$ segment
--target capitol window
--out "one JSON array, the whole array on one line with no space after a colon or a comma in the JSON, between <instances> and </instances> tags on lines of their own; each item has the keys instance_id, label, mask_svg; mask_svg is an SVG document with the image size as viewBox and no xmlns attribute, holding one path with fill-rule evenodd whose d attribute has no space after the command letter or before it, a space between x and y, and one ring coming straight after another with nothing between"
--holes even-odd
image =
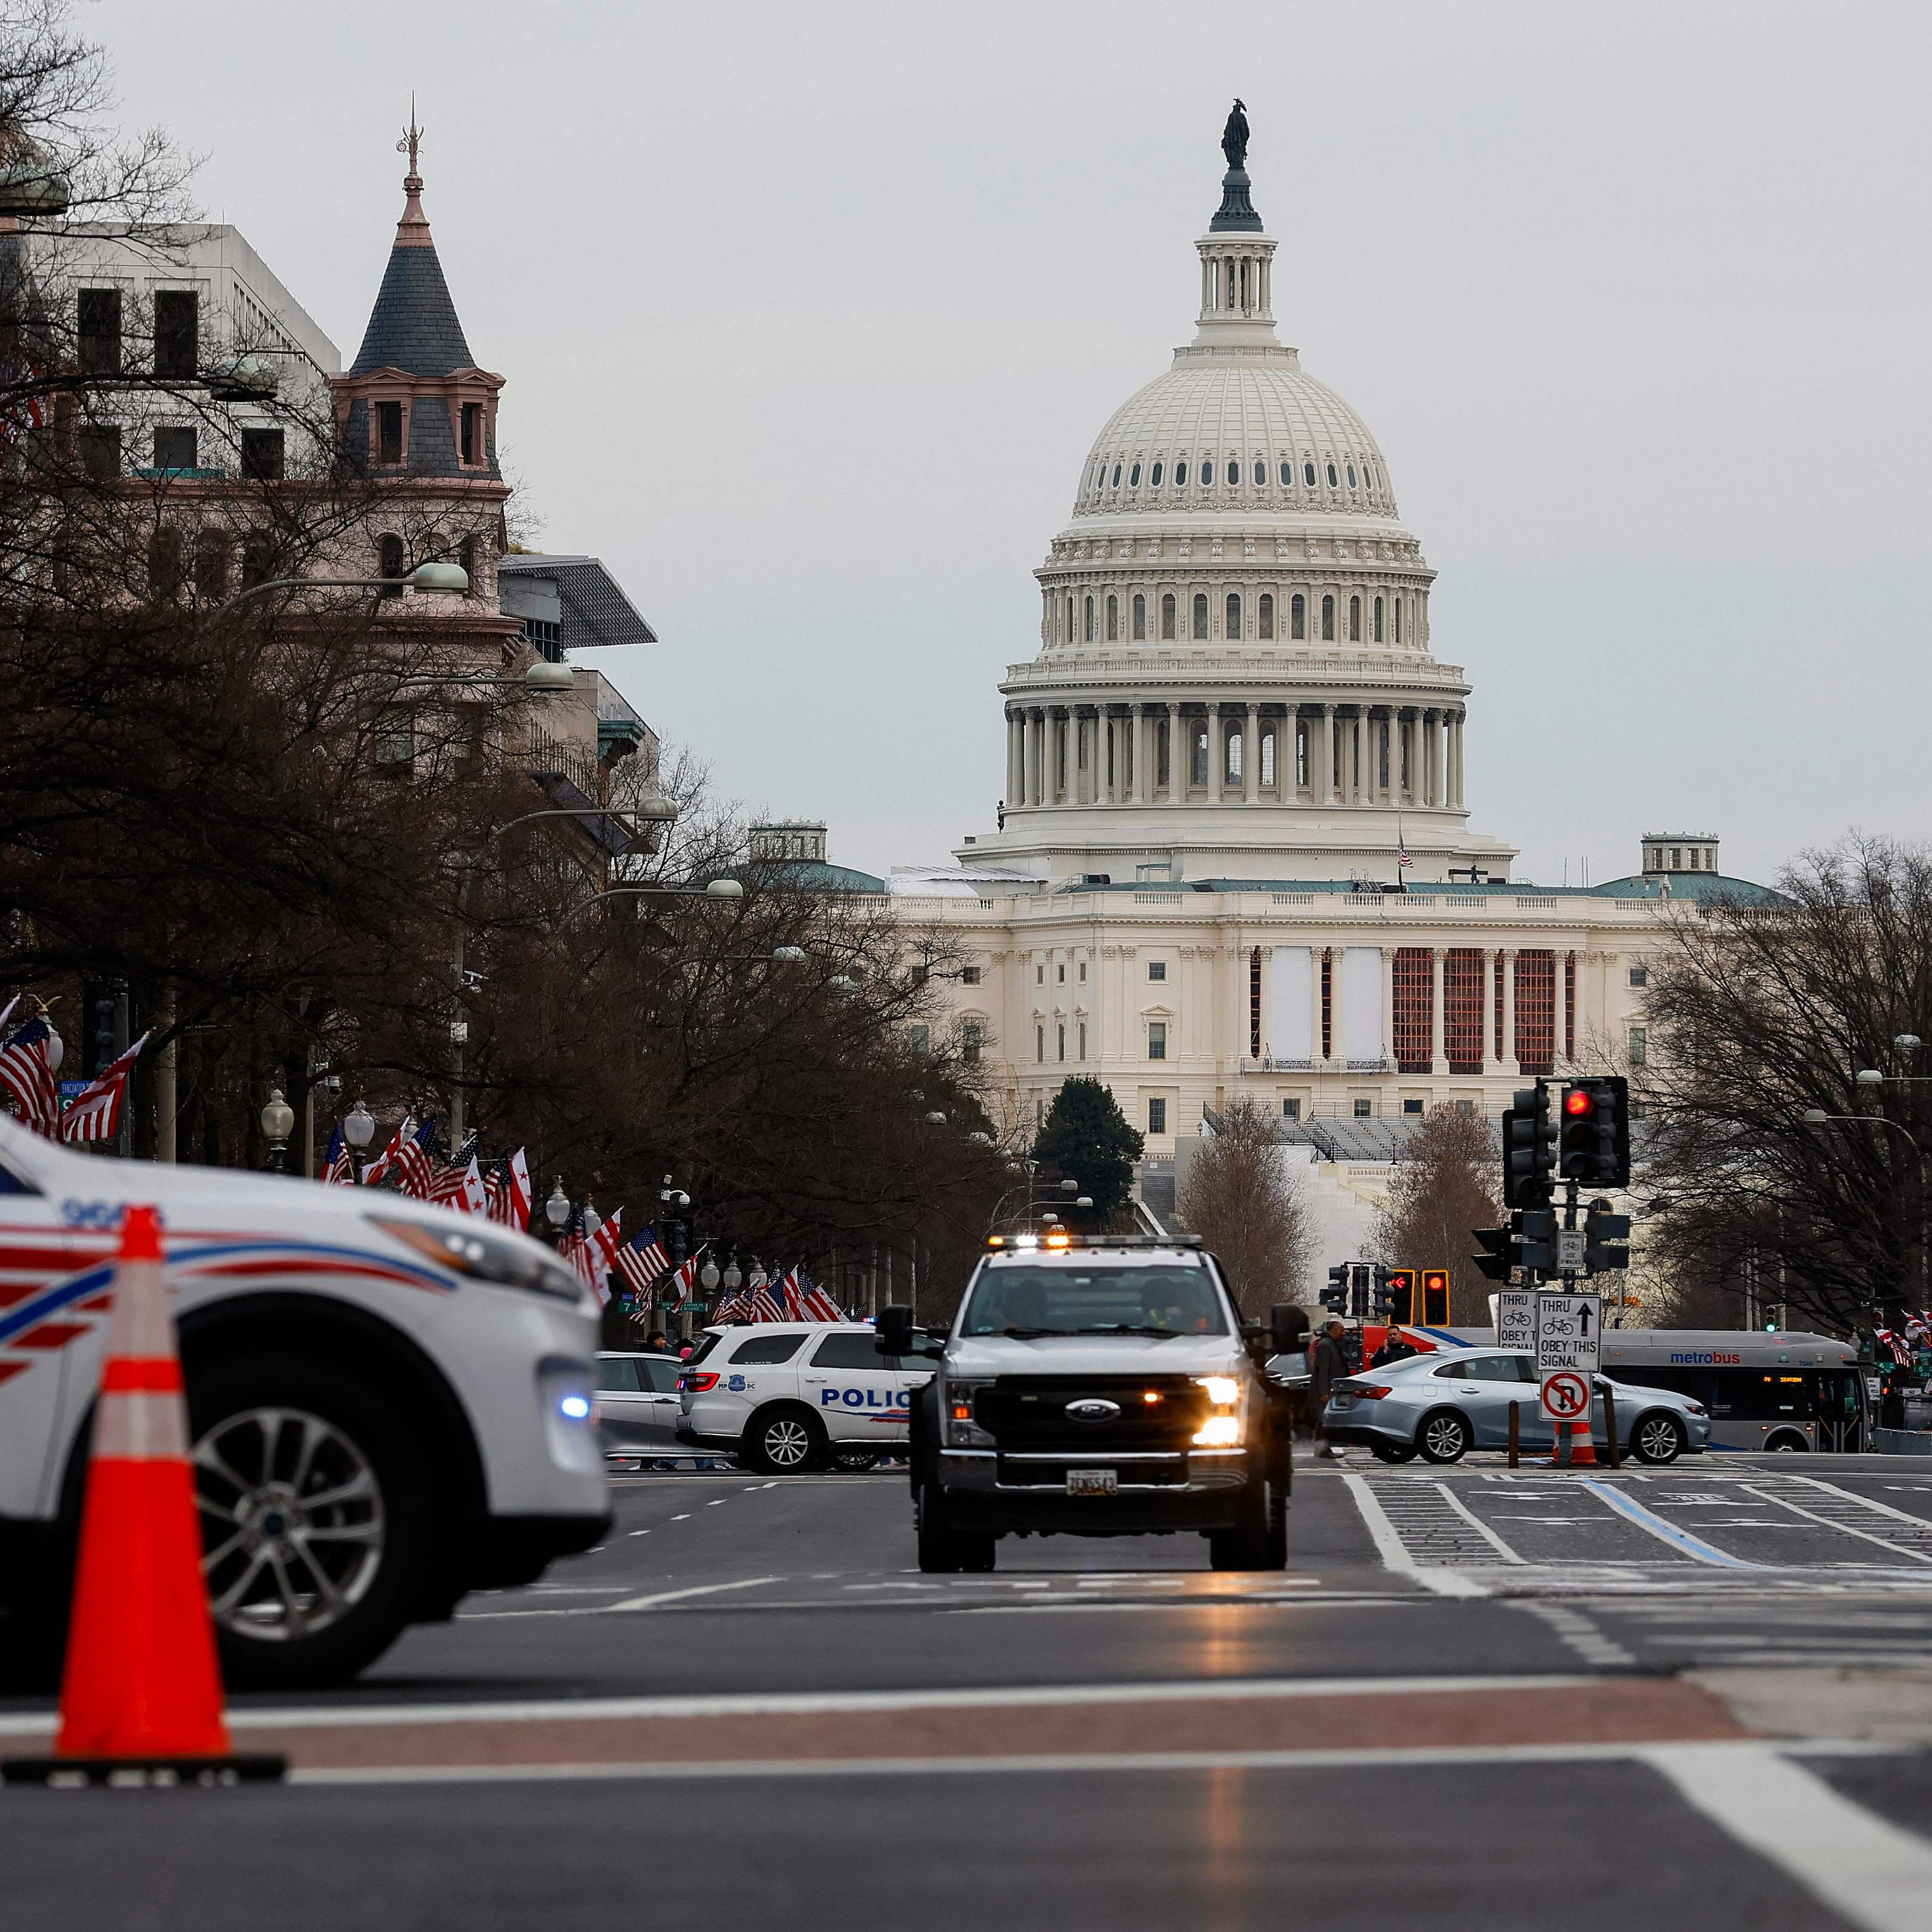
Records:
<instances>
[{"instance_id":1,"label":"capitol window","mask_svg":"<svg viewBox=\"0 0 1932 1932\"><path fill-rule=\"evenodd\" d=\"M1204 724L1196 726L1193 735L1191 778L1192 784L1205 786L1208 778L1208 735Z\"/></svg>"},{"instance_id":2,"label":"capitol window","mask_svg":"<svg viewBox=\"0 0 1932 1932\"><path fill-rule=\"evenodd\" d=\"M1151 487L1160 488L1162 480L1162 464L1157 460L1153 465L1150 476Z\"/></svg>"},{"instance_id":3,"label":"capitol window","mask_svg":"<svg viewBox=\"0 0 1932 1932\"><path fill-rule=\"evenodd\" d=\"M1064 1063L1066 1058L1066 1031L1064 1022L1057 1024L1056 1030L1057 1039L1057 1060Z\"/></svg>"},{"instance_id":4,"label":"capitol window","mask_svg":"<svg viewBox=\"0 0 1932 1932\"><path fill-rule=\"evenodd\" d=\"M1243 623L1241 601L1239 593L1231 593L1226 597L1225 612L1225 635L1231 640L1238 640L1243 636Z\"/></svg>"},{"instance_id":5,"label":"capitol window","mask_svg":"<svg viewBox=\"0 0 1932 1932\"><path fill-rule=\"evenodd\" d=\"M1166 1130L1166 1102L1164 1097L1150 1096L1148 1101L1148 1132L1154 1136L1165 1136Z\"/></svg>"},{"instance_id":6,"label":"capitol window","mask_svg":"<svg viewBox=\"0 0 1932 1932\"><path fill-rule=\"evenodd\" d=\"M961 1034L962 1058L964 1064L970 1065L980 1064L982 1045L982 1030L980 1023L968 1021L962 1026Z\"/></svg>"},{"instance_id":7,"label":"capitol window","mask_svg":"<svg viewBox=\"0 0 1932 1932\"><path fill-rule=\"evenodd\" d=\"M1188 466L1185 460L1177 463L1175 471L1175 483L1177 487L1184 487L1187 482Z\"/></svg>"},{"instance_id":8,"label":"capitol window","mask_svg":"<svg viewBox=\"0 0 1932 1932\"><path fill-rule=\"evenodd\" d=\"M1258 600L1258 634L1261 639L1272 640L1274 635L1274 599L1270 593L1262 593Z\"/></svg>"},{"instance_id":9,"label":"capitol window","mask_svg":"<svg viewBox=\"0 0 1932 1932\"><path fill-rule=\"evenodd\" d=\"M1331 461L1326 465L1328 483L1331 488L1337 487L1339 480L1336 465Z\"/></svg>"},{"instance_id":10,"label":"capitol window","mask_svg":"<svg viewBox=\"0 0 1932 1932\"><path fill-rule=\"evenodd\" d=\"M1132 466L1129 477L1130 487L1138 487L1140 481L1141 466L1137 460Z\"/></svg>"},{"instance_id":11,"label":"capitol window","mask_svg":"<svg viewBox=\"0 0 1932 1932\"><path fill-rule=\"evenodd\" d=\"M1332 594L1324 594L1322 603L1322 639L1324 641L1335 641L1335 598Z\"/></svg>"},{"instance_id":12,"label":"capitol window","mask_svg":"<svg viewBox=\"0 0 1932 1932\"><path fill-rule=\"evenodd\" d=\"M1095 640L1095 622L1096 618L1094 598L1090 595L1084 598L1084 640L1090 642Z\"/></svg>"},{"instance_id":13,"label":"capitol window","mask_svg":"<svg viewBox=\"0 0 1932 1932\"><path fill-rule=\"evenodd\" d=\"M1292 465L1288 460L1283 458L1280 465L1280 479L1281 485L1285 488L1291 487L1293 479Z\"/></svg>"},{"instance_id":14,"label":"capitol window","mask_svg":"<svg viewBox=\"0 0 1932 1932\"><path fill-rule=\"evenodd\" d=\"M1355 488L1357 481L1356 472L1354 464L1351 464L1347 466L1346 472L1348 482L1350 488Z\"/></svg>"},{"instance_id":15,"label":"capitol window","mask_svg":"<svg viewBox=\"0 0 1932 1932\"><path fill-rule=\"evenodd\" d=\"M1348 625L1350 641L1358 642L1362 640L1361 613L1361 600L1358 595L1350 598Z\"/></svg>"},{"instance_id":16,"label":"capitol window","mask_svg":"<svg viewBox=\"0 0 1932 1932\"><path fill-rule=\"evenodd\" d=\"M1316 466L1312 461L1306 461L1304 466L1304 479L1306 486L1312 488L1316 485L1317 479Z\"/></svg>"},{"instance_id":17,"label":"capitol window","mask_svg":"<svg viewBox=\"0 0 1932 1932\"><path fill-rule=\"evenodd\" d=\"M1399 645L1402 643L1403 600L1399 597L1394 600L1394 641Z\"/></svg>"},{"instance_id":18,"label":"capitol window","mask_svg":"<svg viewBox=\"0 0 1932 1932\"><path fill-rule=\"evenodd\" d=\"M1078 1025L1077 1040L1077 1059L1084 1062L1087 1058L1087 1028L1085 1023L1082 1022Z\"/></svg>"},{"instance_id":19,"label":"capitol window","mask_svg":"<svg viewBox=\"0 0 1932 1932\"><path fill-rule=\"evenodd\" d=\"M1121 465L1117 462L1113 467L1112 483L1113 487L1118 488L1121 482Z\"/></svg>"},{"instance_id":20,"label":"capitol window","mask_svg":"<svg viewBox=\"0 0 1932 1932\"><path fill-rule=\"evenodd\" d=\"M1238 783L1242 778L1244 748L1242 732L1238 728L1230 728L1226 737L1224 766L1224 781L1229 783Z\"/></svg>"},{"instance_id":21,"label":"capitol window","mask_svg":"<svg viewBox=\"0 0 1932 1932\"><path fill-rule=\"evenodd\" d=\"M1144 640L1146 635L1146 605L1144 595L1137 592L1133 597L1132 609L1132 635L1134 641Z\"/></svg>"},{"instance_id":22,"label":"capitol window","mask_svg":"<svg viewBox=\"0 0 1932 1932\"><path fill-rule=\"evenodd\" d=\"M1239 481L1239 467L1238 460L1231 458L1226 465L1226 481L1230 486L1237 485Z\"/></svg>"},{"instance_id":23,"label":"capitol window","mask_svg":"<svg viewBox=\"0 0 1932 1932\"><path fill-rule=\"evenodd\" d=\"M1153 1060L1164 1060L1167 1056L1167 1026L1164 1022L1149 1022L1148 1029L1148 1058Z\"/></svg>"},{"instance_id":24,"label":"capitol window","mask_svg":"<svg viewBox=\"0 0 1932 1932\"><path fill-rule=\"evenodd\" d=\"M1647 1029L1640 1027L1633 1027L1628 1030L1628 1058L1630 1064L1634 1066L1647 1064Z\"/></svg>"},{"instance_id":25,"label":"capitol window","mask_svg":"<svg viewBox=\"0 0 1932 1932\"><path fill-rule=\"evenodd\" d=\"M1254 460L1253 469L1253 482L1257 487L1264 486L1266 481L1266 470L1264 460L1258 456Z\"/></svg>"},{"instance_id":26,"label":"capitol window","mask_svg":"<svg viewBox=\"0 0 1932 1932\"><path fill-rule=\"evenodd\" d=\"M1372 602L1372 640L1378 643L1384 642L1384 600L1379 595Z\"/></svg>"},{"instance_id":27,"label":"capitol window","mask_svg":"<svg viewBox=\"0 0 1932 1932\"><path fill-rule=\"evenodd\" d=\"M1117 641L1118 638L1118 605L1117 596L1109 594L1106 600L1106 641Z\"/></svg>"},{"instance_id":28,"label":"capitol window","mask_svg":"<svg viewBox=\"0 0 1932 1932\"><path fill-rule=\"evenodd\" d=\"M1264 788L1274 784L1276 767L1276 750L1277 733L1270 728L1262 735L1259 782Z\"/></svg>"},{"instance_id":29,"label":"capitol window","mask_svg":"<svg viewBox=\"0 0 1932 1932\"><path fill-rule=\"evenodd\" d=\"M1167 976L1166 964L1166 961L1155 960L1148 962L1147 976L1150 982L1164 982Z\"/></svg>"},{"instance_id":30,"label":"capitol window","mask_svg":"<svg viewBox=\"0 0 1932 1932\"><path fill-rule=\"evenodd\" d=\"M1044 1063L1044 1024L1036 1024L1036 1058L1037 1063Z\"/></svg>"},{"instance_id":31,"label":"capitol window","mask_svg":"<svg viewBox=\"0 0 1932 1932\"><path fill-rule=\"evenodd\" d=\"M1631 966L1628 971L1628 983L1630 987L1638 988L1647 988L1648 981L1647 968L1643 966Z\"/></svg>"},{"instance_id":32,"label":"capitol window","mask_svg":"<svg viewBox=\"0 0 1932 1932\"><path fill-rule=\"evenodd\" d=\"M1206 640L1209 635L1208 614L1208 601L1205 592L1197 592L1193 599L1192 633L1195 640Z\"/></svg>"},{"instance_id":33,"label":"capitol window","mask_svg":"<svg viewBox=\"0 0 1932 1932\"><path fill-rule=\"evenodd\" d=\"M1174 640L1177 634L1177 599L1173 593L1163 594L1162 602L1161 635L1163 640Z\"/></svg>"},{"instance_id":34,"label":"capitol window","mask_svg":"<svg viewBox=\"0 0 1932 1932\"><path fill-rule=\"evenodd\" d=\"M982 968L976 965L968 965L962 968L960 976L962 985L976 986L980 984L982 980Z\"/></svg>"},{"instance_id":35,"label":"capitol window","mask_svg":"<svg viewBox=\"0 0 1932 1932\"><path fill-rule=\"evenodd\" d=\"M1295 593L1292 596L1290 610L1290 636L1292 640L1305 640L1306 634L1306 612L1305 596L1300 593Z\"/></svg>"}]
</instances>

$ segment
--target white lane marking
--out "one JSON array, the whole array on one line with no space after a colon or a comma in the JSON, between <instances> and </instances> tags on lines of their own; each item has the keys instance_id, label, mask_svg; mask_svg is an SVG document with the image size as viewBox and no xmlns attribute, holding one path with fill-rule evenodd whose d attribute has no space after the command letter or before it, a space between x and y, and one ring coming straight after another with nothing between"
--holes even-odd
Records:
<instances>
[{"instance_id":1,"label":"white lane marking","mask_svg":"<svg viewBox=\"0 0 1932 1932\"><path fill-rule=\"evenodd\" d=\"M1438 1480L1434 1484L1450 1508L1480 1534L1506 1562L1519 1565L1524 1564L1526 1560L1473 1514L1456 1495L1447 1482Z\"/></svg>"},{"instance_id":2,"label":"white lane marking","mask_svg":"<svg viewBox=\"0 0 1932 1932\"><path fill-rule=\"evenodd\" d=\"M1342 1476L1387 1570L1408 1576L1436 1594L1458 1598L1487 1598L1491 1593L1487 1586L1456 1570L1436 1566L1422 1567L1411 1554L1367 1482L1360 1475L1345 1472Z\"/></svg>"},{"instance_id":3,"label":"white lane marking","mask_svg":"<svg viewBox=\"0 0 1932 1932\"><path fill-rule=\"evenodd\" d=\"M1578 1486L1602 1498L1612 1509L1662 1541L1700 1562L1732 1569L1756 1570L1763 1567L1726 1552L1654 1513L1609 1484L1594 1479L1583 1479Z\"/></svg>"},{"instance_id":4,"label":"white lane marking","mask_svg":"<svg viewBox=\"0 0 1932 1932\"><path fill-rule=\"evenodd\" d=\"M1178 1594L1150 1599L1108 1600L1034 1598L1014 1603L940 1607L936 1613L946 1616L1022 1615L1048 1613L1114 1613L1190 1610L1232 1605L1327 1608L1364 1605L1418 1608L1423 1600L1410 1596L1353 1595L1340 1593L1316 1598L1300 1594ZM918 1608L934 1607L922 1601Z\"/></svg>"},{"instance_id":5,"label":"white lane marking","mask_svg":"<svg viewBox=\"0 0 1932 1932\"><path fill-rule=\"evenodd\" d=\"M1520 1602L1513 1606L1541 1621L1586 1662L1598 1667L1629 1667L1637 1663L1634 1654L1610 1637L1589 1618L1568 1606L1544 1602Z\"/></svg>"},{"instance_id":6,"label":"white lane marking","mask_svg":"<svg viewBox=\"0 0 1932 1932\"><path fill-rule=\"evenodd\" d=\"M707 1504L707 1507L715 1507L722 1506L729 1498L721 1498L712 1499Z\"/></svg>"},{"instance_id":7,"label":"white lane marking","mask_svg":"<svg viewBox=\"0 0 1932 1932\"><path fill-rule=\"evenodd\" d=\"M1581 1674L1541 1674L1286 1678L1197 1678L944 1689L694 1695L441 1703L231 1708L226 1715L230 1727L245 1730L603 1719L884 1712L986 1708L1013 1708L1104 1704L1183 1702L1204 1700L1265 1700L1335 1696L1385 1696L1432 1692L1562 1690L1593 1686L1598 1680ZM41 1713L0 1713L0 1735L28 1735L52 1730L58 1719L51 1708Z\"/></svg>"},{"instance_id":8,"label":"white lane marking","mask_svg":"<svg viewBox=\"0 0 1932 1932\"><path fill-rule=\"evenodd\" d=\"M1928 1924L1926 1900L1932 1888L1932 1843L1891 1823L1838 1793L1828 1782L1772 1749L1688 1744L1649 1748L1640 1756L1671 1781L1690 1803L1742 1843L1804 1885L1828 1906L1867 1932L1894 1932Z\"/></svg>"},{"instance_id":9,"label":"white lane marking","mask_svg":"<svg viewBox=\"0 0 1932 1932\"><path fill-rule=\"evenodd\" d=\"M689 1520L689 1513L683 1513L673 1516L669 1520L671 1522Z\"/></svg>"},{"instance_id":10,"label":"white lane marking","mask_svg":"<svg viewBox=\"0 0 1932 1932\"><path fill-rule=\"evenodd\" d=\"M1842 1532L1921 1564L1932 1564L1932 1556L1868 1532L1824 1516L1761 1488L1746 1484L1748 1492L1768 1503L1786 1510L1813 1522Z\"/></svg>"},{"instance_id":11,"label":"white lane marking","mask_svg":"<svg viewBox=\"0 0 1932 1932\"><path fill-rule=\"evenodd\" d=\"M768 1760L716 1762L292 1769L286 1775L290 1784L413 1784L706 1778L722 1779L985 1774L1166 1772L1225 1769L1310 1769L1591 1762L1644 1762L1646 1748L1626 1744L1196 1751L1114 1754L858 1759ZM1808 1756L1884 1755L1882 1746L1807 1747ZM1762 1752L1756 1744L1719 1744L1700 1748L1714 1752ZM1917 1921L1897 1917L1883 1930L1894 1932Z\"/></svg>"},{"instance_id":12,"label":"white lane marking","mask_svg":"<svg viewBox=\"0 0 1932 1932\"><path fill-rule=\"evenodd\" d=\"M649 1529L641 1529L628 1532L631 1537L643 1536L650 1534Z\"/></svg>"},{"instance_id":13,"label":"white lane marking","mask_svg":"<svg viewBox=\"0 0 1932 1932\"><path fill-rule=\"evenodd\" d=\"M763 1586L784 1580L780 1576L768 1576L740 1580L728 1582L657 1592L634 1597L605 1607L600 1615L644 1610L670 1603L728 1592Z\"/></svg>"},{"instance_id":14,"label":"white lane marking","mask_svg":"<svg viewBox=\"0 0 1932 1932\"><path fill-rule=\"evenodd\" d=\"M1783 1476L1784 1480L1805 1485L1852 1502L1868 1510L1888 1516L1921 1530L1932 1530L1932 1520L1840 1487L1820 1479L1793 1473Z\"/></svg>"}]
</instances>

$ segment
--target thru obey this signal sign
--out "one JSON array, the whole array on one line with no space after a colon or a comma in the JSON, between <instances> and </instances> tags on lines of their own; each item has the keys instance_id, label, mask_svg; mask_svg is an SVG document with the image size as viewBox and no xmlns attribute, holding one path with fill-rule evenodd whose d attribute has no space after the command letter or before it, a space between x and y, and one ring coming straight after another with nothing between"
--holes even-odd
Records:
<instances>
[{"instance_id":1,"label":"thru obey this signal sign","mask_svg":"<svg viewBox=\"0 0 1932 1932\"><path fill-rule=\"evenodd\" d=\"M1587 1414L1592 1399L1589 1378L1582 1373L1565 1370L1547 1376L1540 1385L1540 1405L1545 1414L1559 1421L1576 1420Z\"/></svg>"}]
</instances>

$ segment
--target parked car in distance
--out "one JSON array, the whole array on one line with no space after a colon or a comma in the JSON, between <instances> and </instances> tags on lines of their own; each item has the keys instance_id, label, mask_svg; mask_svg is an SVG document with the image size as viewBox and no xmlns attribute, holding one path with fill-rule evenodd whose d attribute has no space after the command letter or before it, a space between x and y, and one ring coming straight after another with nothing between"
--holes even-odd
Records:
<instances>
[{"instance_id":1,"label":"parked car in distance","mask_svg":"<svg viewBox=\"0 0 1932 1932\"><path fill-rule=\"evenodd\" d=\"M599 1352L596 1360L599 1436L607 1460L615 1462L649 1461L690 1454L678 1441L676 1432L680 1417L678 1379L682 1365L680 1358L668 1354L605 1350Z\"/></svg>"}]
</instances>

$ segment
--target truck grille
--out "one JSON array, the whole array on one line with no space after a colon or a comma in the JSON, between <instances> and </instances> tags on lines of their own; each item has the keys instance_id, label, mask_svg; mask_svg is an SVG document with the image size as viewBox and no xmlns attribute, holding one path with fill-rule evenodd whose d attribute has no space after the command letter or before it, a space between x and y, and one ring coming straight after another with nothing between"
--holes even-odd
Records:
<instances>
[{"instance_id":1,"label":"truck grille","mask_svg":"<svg viewBox=\"0 0 1932 1932\"><path fill-rule=\"evenodd\" d=\"M1185 1451L1210 1410L1205 1390L1184 1375L1061 1376L1003 1376L976 1396L974 1418L1004 1452L1070 1452L1082 1458L1110 1451ZM1069 1406L1088 1401L1116 1403L1119 1414L1087 1420L1068 1414Z\"/></svg>"}]
</instances>

